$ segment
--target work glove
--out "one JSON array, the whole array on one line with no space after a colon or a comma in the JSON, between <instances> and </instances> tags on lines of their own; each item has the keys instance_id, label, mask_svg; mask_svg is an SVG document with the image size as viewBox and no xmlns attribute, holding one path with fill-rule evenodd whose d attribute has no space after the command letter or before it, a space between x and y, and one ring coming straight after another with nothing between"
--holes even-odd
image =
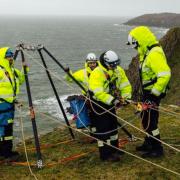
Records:
<instances>
[{"instance_id":1,"label":"work glove","mask_svg":"<svg viewBox=\"0 0 180 180\"><path fill-rule=\"evenodd\" d=\"M114 99L112 103L116 108L120 107L121 105L121 101L118 99Z\"/></svg>"},{"instance_id":2,"label":"work glove","mask_svg":"<svg viewBox=\"0 0 180 180\"><path fill-rule=\"evenodd\" d=\"M16 106L17 107L19 108L23 106L23 104L17 100L15 100L14 103Z\"/></svg>"},{"instance_id":3,"label":"work glove","mask_svg":"<svg viewBox=\"0 0 180 180\"><path fill-rule=\"evenodd\" d=\"M65 67L64 70L65 72L69 72L70 70L70 68L69 67Z\"/></svg>"},{"instance_id":4,"label":"work glove","mask_svg":"<svg viewBox=\"0 0 180 180\"><path fill-rule=\"evenodd\" d=\"M85 95L79 95L77 98L81 100L86 100L86 99Z\"/></svg>"},{"instance_id":5,"label":"work glove","mask_svg":"<svg viewBox=\"0 0 180 180\"><path fill-rule=\"evenodd\" d=\"M131 100L129 99L125 99L121 97L120 99L119 99L122 106L125 106L131 103Z\"/></svg>"}]
</instances>

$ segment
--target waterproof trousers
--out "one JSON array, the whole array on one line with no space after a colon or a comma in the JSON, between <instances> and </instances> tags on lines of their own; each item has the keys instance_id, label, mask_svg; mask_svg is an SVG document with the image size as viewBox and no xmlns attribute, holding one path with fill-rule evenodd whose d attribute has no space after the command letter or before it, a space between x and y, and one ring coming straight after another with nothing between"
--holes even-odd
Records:
<instances>
[{"instance_id":1,"label":"waterproof trousers","mask_svg":"<svg viewBox=\"0 0 180 180\"><path fill-rule=\"evenodd\" d=\"M13 128L14 110L14 104L5 102L1 103L0 104L0 127L2 131L1 130L0 137L0 156L2 156L6 158L10 157L12 152L13 144L12 142L13 138Z\"/></svg>"},{"instance_id":2,"label":"waterproof trousers","mask_svg":"<svg viewBox=\"0 0 180 180\"><path fill-rule=\"evenodd\" d=\"M13 144L12 139L13 141L13 123L11 123L6 126L5 127L4 135L5 136L1 137L0 146L0 155L6 158L10 157L12 152Z\"/></svg>"},{"instance_id":3,"label":"waterproof trousers","mask_svg":"<svg viewBox=\"0 0 180 180\"><path fill-rule=\"evenodd\" d=\"M100 140L97 141L101 160L106 160L112 156L113 154L117 153L117 150L108 145L111 145L117 147L118 147L118 139L117 122L117 118L108 112L104 112L107 110L108 110L115 115L115 108L112 107L100 102L93 99L94 103L92 101L92 108L91 119L93 119L91 122L94 129L95 135L96 138ZM103 109L99 106L101 106L105 109ZM108 144L104 144L105 141Z\"/></svg>"},{"instance_id":4,"label":"waterproof trousers","mask_svg":"<svg viewBox=\"0 0 180 180\"><path fill-rule=\"evenodd\" d=\"M153 104L152 110L151 108L149 108L141 113L142 123L144 129L147 133L156 138L160 140L160 133L158 128L158 124L159 114L158 108L161 99L158 97L151 95L149 91L144 91L143 100L144 104L145 103ZM150 147L151 147L152 151L156 151L156 152L160 151L161 152L163 148L162 147L161 142L160 142L155 139L151 137L146 136L145 138L145 142L144 143Z\"/></svg>"}]
</instances>

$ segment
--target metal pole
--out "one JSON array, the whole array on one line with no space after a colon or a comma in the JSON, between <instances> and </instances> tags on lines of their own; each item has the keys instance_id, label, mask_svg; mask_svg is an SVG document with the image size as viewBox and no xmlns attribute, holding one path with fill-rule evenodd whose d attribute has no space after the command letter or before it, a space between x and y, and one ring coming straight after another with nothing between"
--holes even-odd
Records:
<instances>
[{"instance_id":1,"label":"metal pole","mask_svg":"<svg viewBox=\"0 0 180 180\"><path fill-rule=\"evenodd\" d=\"M117 123L122 130L127 134L130 139L133 139L134 137L126 128L122 127L122 124L121 123L117 121Z\"/></svg>"},{"instance_id":2,"label":"metal pole","mask_svg":"<svg viewBox=\"0 0 180 180\"><path fill-rule=\"evenodd\" d=\"M83 84L81 84L74 78L70 72L65 69L67 68L64 68L64 66L50 53L44 46L43 49L56 63L63 69L65 73L67 73L74 82L85 92L87 92L87 90L81 85Z\"/></svg>"},{"instance_id":3,"label":"metal pole","mask_svg":"<svg viewBox=\"0 0 180 180\"><path fill-rule=\"evenodd\" d=\"M37 166L38 168L42 168L43 164L42 162L42 158L41 154L39 141L37 129L35 117L35 114L32 101L30 86L26 68L28 68L25 65L25 61L24 54L22 50L20 50L21 52L22 61L24 74L25 76L26 88L28 97L29 105L30 115L32 123L33 130L34 134L35 143L37 156Z\"/></svg>"},{"instance_id":4,"label":"metal pole","mask_svg":"<svg viewBox=\"0 0 180 180\"><path fill-rule=\"evenodd\" d=\"M14 59L15 61L18 55L19 51L20 50L16 50L14 54L13 60Z\"/></svg>"},{"instance_id":5,"label":"metal pole","mask_svg":"<svg viewBox=\"0 0 180 180\"><path fill-rule=\"evenodd\" d=\"M87 92L87 91L75 78L71 75L69 71L66 71L66 70L62 64L48 51L45 47L42 47L42 48L55 62L63 69L65 73L67 73L76 84L85 92ZM122 130L131 138L134 136L130 133L129 133L127 129L123 127ZM123 126L120 124L119 122L119 126Z\"/></svg>"},{"instance_id":6,"label":"metal pole","mask_svg":"<svg viewBox=\"0 0 180 180\"><path fill-rule=\"evenodd\" d=\"M41 49L38 49L38 52L40 56L43 63L43 65L46 70L47 75L53 90L57 100L60 108L61 110L66 123L69 128L70 133L73 139L75 139L75 137L73 133L71 127L70 129L70 125L65 112L63 106L59 97L55 86L52 79L47 67L46 63L42 54Z\"/></svg>"}]
</instances>

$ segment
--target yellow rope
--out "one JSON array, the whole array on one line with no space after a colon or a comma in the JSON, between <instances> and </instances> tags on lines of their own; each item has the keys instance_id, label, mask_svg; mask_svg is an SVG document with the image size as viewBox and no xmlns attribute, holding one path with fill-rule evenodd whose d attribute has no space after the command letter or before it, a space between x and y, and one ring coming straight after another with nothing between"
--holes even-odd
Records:
<instances>
[{"instance_id":1,"label":"yellow rope","mask_svg":"<svg viewBox=\"0 0 180 180\"><path fill-rule=\"evenodd\" d=\"M34 178L35 180L39 180L38 179L34 173L33 172L31 168L28 156L27 151L25 139L24 133L24 129L22 117L21 105L19 108L20 115L20 119L21 129L22 137L24 148L24 150L26 158L27 163L30 173Z\"/></svg>"}]
</instances>

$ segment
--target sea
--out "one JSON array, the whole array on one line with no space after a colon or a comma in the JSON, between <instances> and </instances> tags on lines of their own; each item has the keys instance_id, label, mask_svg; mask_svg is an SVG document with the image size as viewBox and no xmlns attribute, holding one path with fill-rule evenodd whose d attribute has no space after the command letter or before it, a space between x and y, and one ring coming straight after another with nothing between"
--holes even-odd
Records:
<instances>
[{"instance_id":1,"label":"sea","mask_svg":"<svg viewBox=\"0 0 180 180\"><path fill-rule=\"evenodd\" d=\"M12 17L2 16L0 26L0 47L11 47L15 52L16 46L22 43L31 47L37 47L38 45L42 45L65 67L69 67L73 72L84 67L85 60L87 53L94 52L99 57L101 53L107 50L113 50L118 54L121 60L121 66L126 69L131 61L132 57L136 55L136 51L126 46L128 33L134 26L122 25L131 17L102 17L74 16L49 17L43 16L16 16ZM25 50L24 53L26 62L30 68L28 75L31 93L34 107L38 133L43 134L54 130L54 128L61 127L64 120L53 91L44 69L39 55L37 51ZM64 80L65 74L59 66L48 56L46 52L42 51L45 60L65 110L69 105L66 98L70 95L82 93L76 84L68 83ZM18 96L18 101L24 105L20 108L16 108L14 131L15 141L20 143L21 139L22 125L24 130L25 137L32 137L33 133L31 120L29 114L28 100L25 82L21 87L21 92ZM153 27L150 27L159 40L163 36L169 29ZM21 57L18 55L15 65L17 68L22 69L21 61ZM68 120L71 120L72 116L67 113Z\"/></svg>"}]
</instances>

